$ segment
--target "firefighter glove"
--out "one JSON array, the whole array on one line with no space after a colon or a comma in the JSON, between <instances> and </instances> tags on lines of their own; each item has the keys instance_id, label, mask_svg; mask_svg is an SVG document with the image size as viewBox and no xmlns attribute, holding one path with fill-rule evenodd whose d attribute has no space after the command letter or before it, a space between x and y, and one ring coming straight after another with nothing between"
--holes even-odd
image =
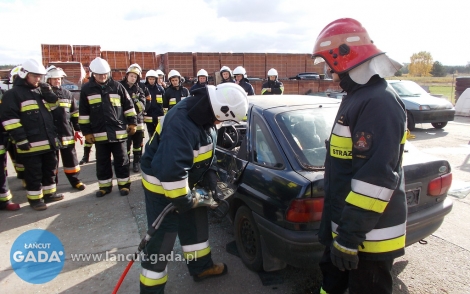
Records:
<instances>
[{"instance_id":1,"label":"firefighter glove","mask_svg":"<svg viewBox=\"0 0 470 294\"><path fill-rule=\"evenodd\" d=\"M137 126L132 124L130 125L128 125L127 129L127 133L130 135L134 135L136 131Z\"/></svg>"},{"instance_id":2,"label":"firefighter glove","mask_svg":"<svg viewBox=\"0 0 470 294\"><path fill-rule=\"evenodd\" d=\"M193 197L193 204L192 208L194 208L206 206L212 209L215 209L218 205L219 204L213 200L212 196L212 192L199 188L196 188L191 191L191 193Z\"/></svg>"},{"instance_id":3,"label":"firefighter glove","mask_svg":"<svg viewBox=\"0 0 470 294\"><path fill-rule=\"evenodd\" d=\"M203 187L205 187L209 192L210 190L212 194L215 201L219 200L218 193L217 183L219 180L218 176L215 170L210 169L209 168L204 175L202 183Z\"/></svg>"},{"instance_id":4,"label":"firefighter glove","mask_svg":"<svg viewBox=\"0 0 470 294\"><path fill-rule=\"evenodd\" d=\"M359 260L358 253L358 249L348 248L341 245L337 242L335 238L330 248L331 252L331 258L332 262L338 269L342 271L347 270L352 270L357 269Z\"/></svg>"},{"instance_id":5,"label":"firefighter glove","mask_svg":"<svg viewBox=\"0 0 470 294\"><path fill-rule=\"evenodd\" d=\"M83 145L83 136L79 133L81 132L75 131L74 135L74 139L75 141L79 140L81 145Z\"/></svg>"},{"instance_id":6,"label":"firefighter glove","mask_svg":"<svg viewBox=\"0 0 470 294\"><path fill-rule=\"evenodd\" d=\"M43 82L39 83L40 89L41 89L41 93L44 94L52 92L52 90L51 86L47 83L41 83Z\"/></svg>"},{"instance_id":7,"label":"firefighter glove","mask_svg":"<svg viewBox=\"0 0 470 294\"><path fill-rule=\"evenodd\" d=\"M85 141L91 144L95 143L95 139L93 135L94 134L89 134L85 135Z\"/></svg>"},{"instance_id":8,"label":"firefighter glove","mask_svg":"<svg viewBox=\"0 0 470 294\"><path fill-rule=\"evenodd\" d=\"M23 142L22 141L19 145L18 143L16 144L17 148L21 150L26 151L30 150L30 145L28 141L27 140Z\"/></svg>"}]
</instances>

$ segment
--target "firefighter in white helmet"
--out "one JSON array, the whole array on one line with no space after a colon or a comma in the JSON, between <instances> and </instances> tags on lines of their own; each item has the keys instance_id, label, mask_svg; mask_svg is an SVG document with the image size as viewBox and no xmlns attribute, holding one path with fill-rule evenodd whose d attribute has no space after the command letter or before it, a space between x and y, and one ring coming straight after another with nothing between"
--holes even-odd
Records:
<instances>
[{"instance_id":1,"label":"firefighter in white helmet","mask_svg":"<svg viewBox=\"0 0 470 294\"><path fill-rule=\"evenodd\" d=\"M158 80L157 81L158 84L164 88L164 89L168 87L168 85L166 81L165 80L165 75L162 70L158 69L157 68L156 73L160 79Z\"/></svg>"},{"instance_id":2,"label":"firefighter in white helmet","mask_svg":"<svg viewBox=\"0 0 470 294\"><path fill-rule=\"evenodd\" d=\"M227 66L222 66L219 72L220 76L221 76L222 82L220 83L226 83L228 82L233 83L235 82L233 78L231 69Z\"/></svg>"},{"instance_id":3,"label":"firefighter in white helmet","mask_svg":"<svg viewBox=\"0 0 470 294\"><path fill-rule=\"evenodd\" d=\"M131 64L127 70L124 79L120 82L127 91L133 102L136 113L137 123L137 131L132 135L128 134L127 145L127 152L130 161L131 146L132 146L133 162L133 172L140 172L140 160L142 153L144 134L144 115L147 99L150 100L150 94L144 84L140 83L142 72L141 67L137 64Z\"/></svg>"},{"instance_id":4,"label":"firefighter in white helmet","mask_svg":"<svg viewBox=\"0 0 470 294\"><path fill-rule=\"evenodd\" d=\"M238 66L233 70L233 74L235 78L235 83L239 84L247 93L248 96L253 95L254 95L254 91L253 87L249 82L245 68L242 66Z\"/></svg>"},{"instance_id":5,"label":"firefighter in white helmet","mask_svg":"<svg viewBox=\"0 0 470 294\"><path fill-rule=\"evenodd\" d=\"M168 111L178 103L182 100L189 96L189 90L182 86L184 81L184 80L180 74L177 70L172 69L168 74L168 79L170 83L169 87L165 89L165 94L163 102L163 107Z\"/></svg>"},{"instance_id":6,"label":"firefighter in white helmet","mask_svg":"<svg viewBox=\"0 0 470 294\"><path fill-rule=\"evenodd\" d=\"M48 105L57 103L58 98L53 92L49 84L40 82L46 72L44 66L36 60L30 59L23 63L17 77L14 82L14 87L6 92L0 105L0 116L4 127L16 143L17 154L22 160L24 167L24 174L26 185L27 197L31 207L35 210L43 210L47 209L46 203L62 200L64 196L55 192L57 188L55 180L57 169L57 162L56 151L59 147L59 140L56 133L53 119Z\"/></svg>"},{"instance_id":7,"label":"firefighter in white helmet","mask_svg":"<svg viewBox=\"0 0 470 294\"><path fill-rule=\"evenodd\" d=\"M107 61L97 56L90 64L90 70L92 74L89 81L83 85L80 93L79 116L79 122L81 130L84 135L87 142L95 144L96 152L96 172L98 180L99 189L96 193L96 197L101 197L111 192L113 185L113 175L111 163L111 156L112 154L119 192L121 196L125 196L129 194L131 181L129 175L129 161L127 153L127 136L135 134L137 126L136 112L132 100L123 85L113 80L110 75L111 69Z\"/></svg>"},{"instance_id":8,"label":"firefighter in white helmet","mask_svg":"<svg viewBox=\"0 0 470 294\"><path fill-rule=\"evenodd\" d=\"M282 95L284 91L284 88L283 83L278 80L278 73L276 69L272 68L268 71L267 75L268 79L262 86L261 95Z\"/></svg>"},{"instance_id":9,"label":"firefighter in white helmet","mask_svg":"<svg viewBox=\"0 0 470 294\"><path fill-rule=\"evenodd\" d=\"M208 79L209 77L208 72L204 69L200 69L197 73L197 81L190 89L190 91L191 93L196 90L201 88L205 88L205 87L208 83Z\"/></svg>"},{"instance_id":10,"label":"firefighter in white helmet","mask_svg":"<svg viewBox=\"0 0 470 294\"><path fill-rule=\"evenodd\" d=\"M77 157L75 146L75 142L82 139L80 132L80 127L78 123L79 112L78 105L71 92L62 87L62 80L66 75L62 69L52 66L47 69L45 77L45 81L51 85L53 91L58 97L59 103L50 106L59 139L61 143L60 156L62 159L63 168L67 178L72 187L79 190L84 190L85 186L79 178L80 170L80 166ZM59 158L59 151L57 155Z\"/></svg>"},{"instance_id":11,"label":"firefighter in white helmet","mask_svg":"<svg viewBox=\"0 0 470 294\"><path fill-rule=\"evenodd\" d=\"M149 136L150 138L155 131L156 127L158 123L158 117L164 116L163 105L163 98L165 91L159 82L162 79L156 70L149 70L146 74L146 80L145 84L150 94L150 100L147 100L144 118Z\"/></svg>"},{"instance_id":12,"label":"firefighter in white helmet","mask_svg":"<svg viewBox=\"0 0 470 294\"><path fill-rule=\"evenodd\" d=\"M148 226L150 228L153 222L166 206L171 202L176 208L178 212L168 214L163 220L162 224L149 241L143 251L148 256L166 256L171 253L176 238L178 235L185 256L198 256L194 259L187 259L187 266L194 281L199 282L206 278L220 276L228 272L225 263L213 263L209 243L207 206L214 207L214 199L203 200L190 192L197 183L217 196L217 169L215 155L217 136L216 124L225 121L241 121L248 111L248 101L246 93L241 87L233 83L227 83L216 86L208 85L205 91L199 91L179 103L163 118L154 135L146 145L142 161L142 181L144 188ZM167 261L152 262L144 259L140 279L140 293L163 293L167 279Z\"/></svg>"}]
</instances>

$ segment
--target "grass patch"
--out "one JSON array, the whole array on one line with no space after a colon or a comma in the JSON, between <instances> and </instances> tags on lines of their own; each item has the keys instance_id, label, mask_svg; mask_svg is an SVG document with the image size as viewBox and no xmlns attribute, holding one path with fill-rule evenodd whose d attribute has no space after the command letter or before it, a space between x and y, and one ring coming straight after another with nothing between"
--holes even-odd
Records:
<instances>
[{"instance_id":1,"label":"grass patch","mask_svg":"<svg viewBox=\"0 0 470 294\"><path fill-rule=\"evenodd\" d=\"M455 104L455 87L449 86L429 86L429 90L431 94L438 94L443 95L443 98L445 98L454 104Z\"/></svg>"}]
</instances>

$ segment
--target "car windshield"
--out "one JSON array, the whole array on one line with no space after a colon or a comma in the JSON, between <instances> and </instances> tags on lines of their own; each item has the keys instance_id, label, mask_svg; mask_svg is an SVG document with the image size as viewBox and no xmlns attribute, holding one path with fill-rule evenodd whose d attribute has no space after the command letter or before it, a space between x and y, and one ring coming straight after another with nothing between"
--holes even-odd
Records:
<instances>
[{"instance_id":1,"label":"car windshield","mask_svg":"<svg viewBox=\"0 0 470 294\"><path fill-rule=\"evenodd\" d=\"M404 97L411 97L416 96L426 95L427 93L422 87L417 84L413 82L407 81L400 81L402 82L389 83L398 94L399 96Z\"/></svg>"},{"instance_id":2,"label":"car windshield","mask_svg":"<svg viewBox=\"0 0 470 294\"><path fill-rule=\"evenodd\" d=\"M324 164L326 152L325 142L329 137L337 110L337 107L323 107L319 108L314 108L289 111L276 115L276 120L293 151L302 167L307 170L319 170L324 169Z\"/></svg>"}]
</instances>

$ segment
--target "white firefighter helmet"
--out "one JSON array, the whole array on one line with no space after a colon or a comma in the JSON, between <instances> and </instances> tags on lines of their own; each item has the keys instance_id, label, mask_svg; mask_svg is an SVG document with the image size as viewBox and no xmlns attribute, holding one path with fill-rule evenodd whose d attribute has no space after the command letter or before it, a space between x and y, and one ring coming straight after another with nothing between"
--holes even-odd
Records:
<instances>
[{"instance_id":1,"label":"white firefighter helmet","mask_svg":"<svg viewBox=\"0 0 470 294\"><path fill-rule=\"evenodd\" d=\"M45 74L45 79L46 81L51 78L62 78L67 76L63 70L61 69L63 68L58 68L54 66L49 66L51 67L48 67L46 71L47 71L46 76Z\"/></svg>"},{"instance_id":2,"label":"white firefighter helmet","mask_svg":"<svg viewBox=\"0 0 470 294\"><path fill-rule=\"evenodd\" d=\"M232 76L232 72L230 68L227 66L222 66L219 72L220 72L221 77L223 72L228 72L230 74L230 78Z\"/></svg>"},{"instance_id":3,"label":"white firefighter helmet","mask_svg":"<svg viewBox=\"0 0 470 294\"><path fill-rule=\"evenodd\" d=\"M135 73L140 79L142 72L142 71L141 67L137 64L136 63L131 65L130 65L126 72L126 74L131 73Z\"/></svg>"},{"instance_id":4,"label":"white firefighter helmet","mask_svg":"<svg viewBox=\"0 0 470 294\"><path fill-rule=\"evenodd\" d=\"M159 75L160 77L160 75L164 77L164 75L163 71L162 71L159 69L156 70L157 75Z\"/></svg>"},{"instance_id":5,"label":"white firefighter helmet","mask_svg":"<svg viewBox=\"0 0 470 294\"><path fill-rule=\"evenodd\" d=\"M46 70L44 66L38 61L34 59L29 59L23 63L21 68L18 73L18 76L23 79L26 78L27 74L30 73L38 74L42 75L46 74Z\"/></svg>"},{"instance_id":6,"label":"white firefighter helmet","mask_svg":"<svg viewBox=\"0 0 470 294\"><path fill-rule=\"evenodd\" d=\"M153 70L149 70L146 74L146 78L151 77L153 77L158 78L158 74L157 71Z\"/></svg>"},{"instance_id":7,"label":"white firefighter helmet","mask_svg":"<svg viewBox=\"0 0 470 294\"><path fill-rule=\"evenodd\" d=\"M240 66L236 67L233 71L233 75L243 75L244 78L248 77L247 76L245 68L243 66Z\"/></svg>"},{"instance_id":8,"label":"white firefighter helmet","mask_svg":"<svg viewBox=\"0 0 470 294\"><path fill-rule=\"evenodd\" d=\"M170 79L174 77L178 77L180 80L181 82L181 77L180 73L176 70L172 69L168 74L168 79L170 82Z\"/></svg>"},{"instance_id":9,"label":"white firefighter helmet","mask_svg":"<svg viewBox=\"0 0 470 294\"><path fill-rule=\"evenodd\" d=\"M20 71L22 66L20 65L18 66L17 66L10 71L10 78L9 82L11 83L15 82L14 81L15 76L17 76L19 72Z\"/></svg>"},{"instance_id":10,"label":"white firefighter helmet","mask_svg":"<svg viewBox=\"0 0 470 294\"><path fill-rule=\"evenodd\" d=\"M278 73L276 69L272 68L268 71L268 74L267 72L268 77L271 76L276 76L276 78L278 77Z\"/></svg>"},{"instance_id":11,"label":"white firefighter helmet","mask_svg":"<svg viewBox=\"0 0 470 294\"><path fill-rule=\"evenodd\" d=\"M111 72L111 69L107 61L99 57L96 57L95 59L91 61L89 68L92 73L99 74L107 74Z\"/></svg>"},{"instance_id":12,"label":"white firefighter helmet","mask_svg":"<svg viewBox=\"0 0 470 294\"><path fill-rule=\"evenodd\" d=\"M202 76L206 76L204 77L208 78L208 72L204 69L200 69L197 73L197 77Z\"/></svg>"},{"instance_id":13,"label":"white firefighter helmet","mask_svg":"<svg viewBox=\"0 0 470 294\"><path fill-rule=\"evenodd\" d=\"M246 116L248 108L248 99L247 94L242 87L234 83L224 83L216 86L210 85L207 86L209 97L211 104L215 117L219 121L232 121L239 122Z\"/></svg>"}]
</instances>

